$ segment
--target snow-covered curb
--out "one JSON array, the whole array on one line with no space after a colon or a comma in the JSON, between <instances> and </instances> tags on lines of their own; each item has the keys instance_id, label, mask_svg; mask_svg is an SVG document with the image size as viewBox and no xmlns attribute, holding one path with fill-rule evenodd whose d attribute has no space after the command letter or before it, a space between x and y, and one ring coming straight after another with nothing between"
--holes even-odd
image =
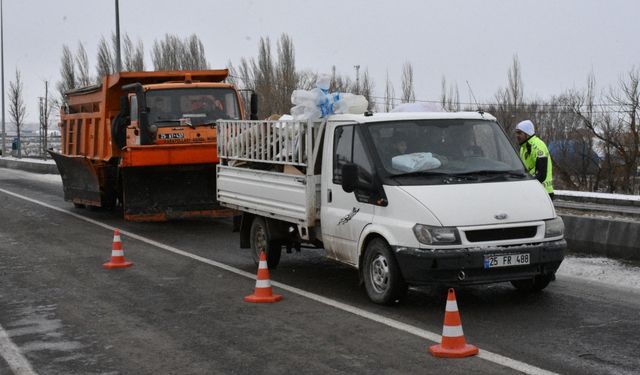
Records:
<instances>
[{"instance_id":1,"label":"snow-covered curb","mask_svg":"<svg viewBox=\"0 0 640 375\"><path fill-rule=\"evenodd\" d=\"M581 197L614 200L640 201L640 196L636 195L612 194L606 193L586 192L574 191L558 190L553 191L557 197L562 196Z\"/></svg>"},{"instance_id":2,"label":"snow-covered curb","mask_svg":"<svg viewBox=\"0 0 640 375\"><path fill-rule=\"evenodd\" d=\"M565 276L569 276L600 283L615 287L621 287L640 292L640 264L630 262L627 263L608 258L598 257L586 257L567 256L561 265L557 273L558 278Z\"/></svg>"}]
</instances>

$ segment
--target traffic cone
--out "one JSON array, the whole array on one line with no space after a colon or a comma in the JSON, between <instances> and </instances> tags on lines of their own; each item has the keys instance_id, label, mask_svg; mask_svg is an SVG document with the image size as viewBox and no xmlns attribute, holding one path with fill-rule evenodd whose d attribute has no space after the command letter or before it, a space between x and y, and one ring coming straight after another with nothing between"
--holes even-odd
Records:
<instances>
[{"instance_id":1,"label":"traffic cone","mask_svg":"<svg viewBox=\"0 0 640 375\"><path fill-rule=\"evenodd\" d=\"M269 277L269 272L265 252L261 250L259 265L257 275L255 290L254 294L244 297L245 302L260 303L272 303L280 301L283 297L280 295L275 295L272 293L272 289Z\"/></svg>"},{"instance_id":2,"label":"traffic cone","mask_svg":"<svg viewBox=\"0 0 640 375\"><path fill-rule=\"evenodd\" d=\"M467 344L464 337L460 316L458 310L454 289L450 288L448 292L441 344L434 345L429 348L429 352L436 357L461 358L478 354L478 348L473 345Z\"/></svg>"},{"instance_id":3,"label":"traffic cone","mask_svg":"<svg viewBox=\"0 0 640 375\"><path fill-rule=\"evenodd\" d=\"M125 260L124 255L119 229L115 229L114 234L111 259L109 262L103 264L104 269L122 268L131 267L133 263Z\"/></svg>"}]
</instances>

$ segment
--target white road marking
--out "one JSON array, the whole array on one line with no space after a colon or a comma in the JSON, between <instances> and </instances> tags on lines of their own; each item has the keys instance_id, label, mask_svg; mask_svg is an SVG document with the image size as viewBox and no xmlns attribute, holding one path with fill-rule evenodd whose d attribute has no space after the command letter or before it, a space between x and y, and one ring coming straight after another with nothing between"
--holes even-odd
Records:
<instances>
[{"instance_id":1,"label":"white road marking","mask_svg":"<svg viewBox=\"0 0 640 375\"><path fill-rule=\"evenodd\" d=\"M441 343L441 335L392 319L313 293L279 282L271 281L272 286L279 288L315 301L355 315L436 343ZM176 254L181 255L250 279L256 279L256 275L219 262L196 255L124 230L120 229L120 234ZM558 374L523 362L484 350L480 349L478 357L488 361L526 374L537 375L551 375ZM28 197L0 188L0 192L37 204L113 231L115 227L103 223Z\"/></svg>"},{"instance_id":2,"label":"white road marking","mask_svg":"<svg viewBox=\"0 0 640 375\"><path fill-rule=\"evenodd\" d=\"M19 348L13 343L4 329L0 325L0 353L14 373L16 375L36 375L29 362L22 354Z\"/></svg>"}]
</instances>

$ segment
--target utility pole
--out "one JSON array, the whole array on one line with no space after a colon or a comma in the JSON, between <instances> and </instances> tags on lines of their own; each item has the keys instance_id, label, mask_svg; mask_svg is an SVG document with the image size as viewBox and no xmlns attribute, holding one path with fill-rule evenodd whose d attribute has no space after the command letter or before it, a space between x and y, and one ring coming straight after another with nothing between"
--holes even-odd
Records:
<instances>
[{"instance_id":1,"label":"utility pole","mask_svg":"<svg viewBox=\"0 0 640 375\"><path fill-rule=\"evenodd\" d=\"M39 97L40 103L40 136L42 149L41 150L44 161L47 159L47 154L48 132L48 83L49 82L45 81L45 97Z\"/></svg>"},{"instance_id":2,"label":"utility pole","mask_svg":"<svg viewBox=\"0 0 640 375\"><path fill-rule=\"evenodd\" d=\"M6 151L5 147L6 139L5 113L5 105L4 82L4 56L3 33L3 4L2 0L0 0L0 59L1 81L2 109L2 146L1 148L2 152L2 156L6 156Z\"/></svg>"},{"instance_id":3,"label":"utility pole","mask_svg":"<svg viewBox=\"0 0 640 375\"><path fill-rule=\"evenodd\" d=\"M359 76L359 73L360 65L354 65L354 67L356 70L356 90L355 94L360 94Z\"/></svg>"},{"instance_id":4,"label":"utility pole","mask_svg":"<svg viewBox=\"0 0 640 375\"><path fill-rule=\"evenodd\" d=\"M39 140L40 148L39 153L43 153L45 149L44 144L44 136L45 138L44 131L44 102L43 104L44 98L42 97L38 97L39 111Z\"/></svg>"},{"instance_id":5,"label":"utility pole","mask_svg":"<svg viewBox=\"0 0 640 375\"><path fill-rule=\"evenodd\" d=\"M122 69L121 60L120 33L119 18L119 0L115 0L116 30L116 73L120 73Z\"/></svg>"}]
</instances>

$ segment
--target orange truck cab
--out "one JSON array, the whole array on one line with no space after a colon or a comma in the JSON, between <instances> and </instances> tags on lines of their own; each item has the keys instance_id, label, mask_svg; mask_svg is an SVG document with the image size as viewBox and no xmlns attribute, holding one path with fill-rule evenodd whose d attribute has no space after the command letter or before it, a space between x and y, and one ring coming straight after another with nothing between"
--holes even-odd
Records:
<instances>
[{"instance_id":1,"label":"orange truck cab","mask_svg":"<svg viewBox=\"0 0 640 375\"><path fill-rule=\"evenodd\" d=\"M123 72L104 77L101 84L66 92L66 105L62 107L60 127L62 138L61 153L50 152L62 176L65 200L73 202L76 207L122 208L125 219L135 221L162 221L174 218L230 216L235 213L220 206L216 199L215 167L218 162L216 124L219 119L247 119L241 95L233 85L224 82L228 75L228 70L141 72ZM257 103L253 94L251 102L252 118L257 111Z\"/></svg>"}]
</instances>

